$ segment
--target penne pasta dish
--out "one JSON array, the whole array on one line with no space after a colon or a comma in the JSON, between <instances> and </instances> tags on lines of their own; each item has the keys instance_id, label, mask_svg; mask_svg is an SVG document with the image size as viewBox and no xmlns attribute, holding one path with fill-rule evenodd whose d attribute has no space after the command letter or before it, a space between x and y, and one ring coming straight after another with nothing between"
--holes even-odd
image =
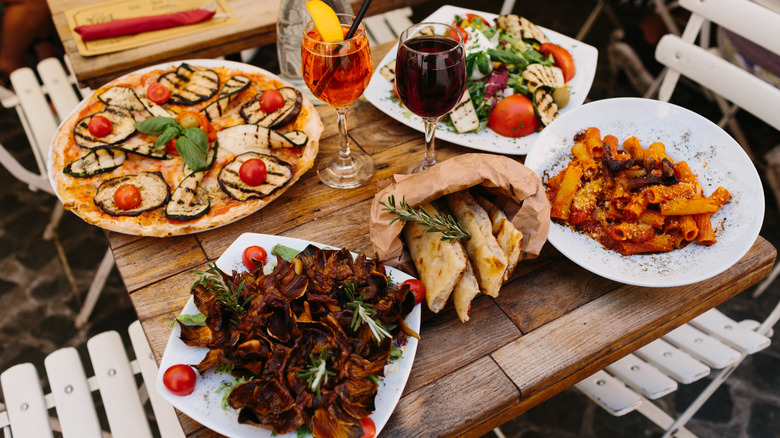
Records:
<instances>
[{"instance_id":1,"label":"penne pasta dish","mask_svg":"<svg viewBox=\"0 0 780 438\"><path fill-rule=\"evenodd\" d=\"M718 224L712 224L711 216L732 198L727 188L719 187L710 194L705 194L695 175L684 160L675 162L667 155L664 143L656 142L643 147L637 137L632 136L622 141L612 135L602 136L599 128L591 127L576 138L571 150L573 158L564 169L544 181L551 208L551 218L559 223L568 225L600 242L605 247L624 255L665 252L684 247L693 242L700 245L709 246L715 243Z\"/></svg>"}]
</instances>

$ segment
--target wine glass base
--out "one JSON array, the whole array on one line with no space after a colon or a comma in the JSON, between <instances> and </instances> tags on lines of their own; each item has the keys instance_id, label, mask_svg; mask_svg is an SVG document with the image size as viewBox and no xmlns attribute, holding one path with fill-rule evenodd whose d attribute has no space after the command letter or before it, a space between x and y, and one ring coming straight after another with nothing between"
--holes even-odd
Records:
<instances>
[{"instance_id":1,"label":"wine glass base","mask_svg":"<svg viewBox=\"0 0 780 438\"><path fill-rule=\"evenodd\" d=\"M343 189L357 187L367 182L374 175L375 169L374 162L370 155L366 154L360 150L352 149L349 153L353 160L353 166L340 166L338 157L327 159L323 164L318 171L318 175L321 182L331 187Z\"/></svg>"},{"instance_id":2,"label":"wine glass base","mask_svg":"<svg viewBox=\"0 0 780 438\"><path fill-rule=\"evenodd\" d=\"M421 160L413 163L405 167L402 173L405 174L411 174L418 173L428 168L433 167L430 165L426 167L425 166L425 162Z\"/></svg>"}]
</instances>

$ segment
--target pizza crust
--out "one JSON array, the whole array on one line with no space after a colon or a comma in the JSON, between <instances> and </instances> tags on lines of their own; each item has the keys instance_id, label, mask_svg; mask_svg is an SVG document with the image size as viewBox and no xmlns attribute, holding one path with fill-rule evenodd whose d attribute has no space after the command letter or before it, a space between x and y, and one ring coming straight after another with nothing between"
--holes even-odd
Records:
<instances>
[{"instance_id":1,"label":"pizza crust","mask_svg":"<svg viewBox=\"0 0 780 438\"><path fill-rule=\"evenodd\" d=\"M168 68L127 75L115 80L95 91L92 96L84 100L60 126L52 142L49 160L50 178L57 194L66 209L72 211L87 222L107 230L128 234L156 237L164 237L189 234L216 228L245 217L261 209L279 197L313 166L318 150L320 137L323 131L323 124L314 106L304 96L302 110L296 121L279 131L303 130L310 140L300 151L275 149L270 153L293 165L293 175L288 183L263 199L253 199L243 202L233 200L219 187L217 176L222 165L235 156L219 148L216 163L206 174L201 184L209 191L212 201L211 210L199 218L189 221L177 221L166 218L163 207L132 217L113 217L102 211L93 201L95 189L102 181L122 175L144 171L161 171L172 192L183 178L183 160L178 157L167 160L156 160L131 154L123 165L113 171L87 178L74 178L62 172L64 166L90 151L75 144L72 133L76 122L86 115L96 112L105 106L96 96L114 85L132 86L136 91L143 90L161 74L176 68L179 64L173 64ZM274 77L261 74L262 70L239 64L226 62L229 67L205 67L215 69L220 75L220 82L235 74L242 74L252 79L252 85L238 96L236 102L232 104L229 116L215 121L214 126L218 129L243 122L238 115L238 108L261 88L292 86ZM175 113L184 109L199 110L215 100L216 96L200 104L189 107L176 106Z\"/></svg>"}]
</instances>

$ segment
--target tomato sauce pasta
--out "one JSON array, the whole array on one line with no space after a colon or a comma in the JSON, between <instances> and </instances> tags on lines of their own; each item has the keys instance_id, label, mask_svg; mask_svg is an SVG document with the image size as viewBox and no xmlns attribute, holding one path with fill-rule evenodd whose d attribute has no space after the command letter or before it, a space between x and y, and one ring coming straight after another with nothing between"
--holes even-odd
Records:
<instances>
[{"instance_id":1,"label":"tomato sauce pasta","mask_svg":"<svg viewBox=\"0 0 780 438\"><path fill-rule=\"evenodd\" d=\"M732 198L729 191L719 186L711 195L705 196L696 176L684 161L673 162L667 155L664 143L656 142L643 148L639 139L633 136L623 141L621 150L618 137L610 135L602 137L598 128L592 127L577 137L571 150L573 159L566 168L545 181L548 198L551 203L551 217L558 223L566 224L598 241L607 248L625 255L644 253L666 252L683 247L692 242L707 246L717 241L710 217Z\"/></svg>"}]
</instances>

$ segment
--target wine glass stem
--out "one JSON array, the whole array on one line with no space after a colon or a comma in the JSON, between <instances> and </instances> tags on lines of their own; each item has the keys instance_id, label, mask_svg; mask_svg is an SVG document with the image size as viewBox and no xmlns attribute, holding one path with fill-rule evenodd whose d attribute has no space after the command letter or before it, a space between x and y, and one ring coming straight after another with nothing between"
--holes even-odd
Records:
<instances>
[{"instance_id":1,"label":"wine glass stem","mask_svg":"<svg viewBox=\"0 0 780 438\"><path fill-rule=\"evenodd\" d=\"M354 167L354 162L351 156L348 136L347 132L346 115L347 110L346 106L341 108L336 108L338 129L339 131L339 166L345 169L352 167Z\"/></svg>"},{"instance_id":2,"label":"wine glass stem","mask_svg":"<svg viewBox=\"0 0 780 438\"><path fill-rule=\"evenodd\" d=\"M423 165L421 171L436 164L436 154L434 142L435 140L435 132L438 118L424 118L425 134L425 155Z\"/></svg>"}]
</instances>

